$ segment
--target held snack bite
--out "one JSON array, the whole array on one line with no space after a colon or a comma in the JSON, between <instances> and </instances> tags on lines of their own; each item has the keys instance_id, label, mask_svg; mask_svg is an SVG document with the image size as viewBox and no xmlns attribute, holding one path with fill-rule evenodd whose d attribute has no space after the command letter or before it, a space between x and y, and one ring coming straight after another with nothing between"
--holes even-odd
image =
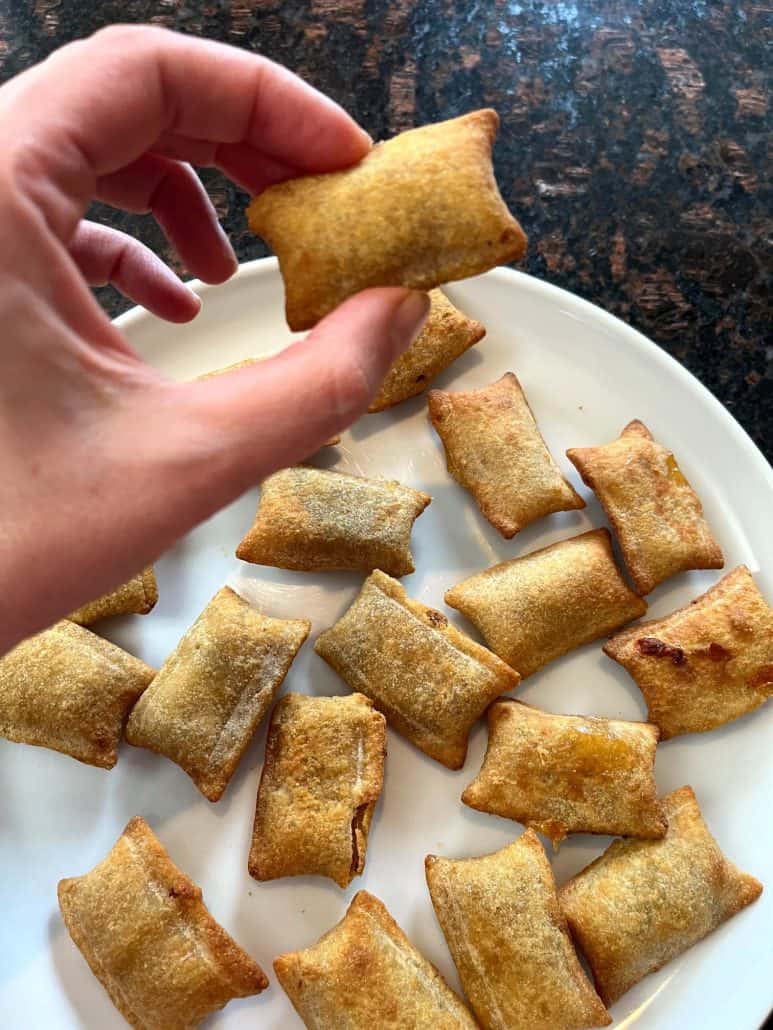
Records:
<instances>
[{"instance_id":1,"label":"held snack bite","mask_svg":"<svg viewBox=\"0 0 773 1030\"><path fill-rule=\"evenodd\" d=\"M412 129L376 146L356 165L343 171L294 178L264 190L247 208L250 228L264 239L277 255L285 287L286 318L291 330L308 330L346 298L368 287L399 286L425 291L450 281L467 278L523 256L528 240L502 200L494 176L490 153L500 123L496 112L485 108L448 121Z\"/></svg>"}]
</instances>

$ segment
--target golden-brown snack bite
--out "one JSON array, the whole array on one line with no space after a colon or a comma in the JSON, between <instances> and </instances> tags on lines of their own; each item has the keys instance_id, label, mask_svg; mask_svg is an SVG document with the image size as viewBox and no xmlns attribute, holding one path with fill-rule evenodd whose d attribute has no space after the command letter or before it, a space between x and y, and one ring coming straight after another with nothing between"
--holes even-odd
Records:
<instances>
[{"instance_id":1,"label":"golden-brown snack bite","mask_svg":"<svg viewBox=\"0 0 773 1030\"><path fill-rule=\"evenodd\" d=\"M428 400L430 419L443 444L449 472L460 484L471 492L484 516L506 538L512 538L520 529L539 518L555 512L583 508L586 504L562 475L545 444L519 381L513 373L507 372L496 382L483 388L465 392L429 391Z\"/></svg>"},{"instance_id":2,"label":"golden-brown snack bite","mask_svg":"<svg viewBox=\"0 0 773 1030\"><path fill-rule=\"evenodd\" d=\"M272 619L262 614L227 586L215 595L169 657L130 716L126 729L127 742L156 751L174 761L189 775L203 795L211 801L220 799L243 753L270 706L311 626L307 620Z\"/></svg>"},{"instance_id":3,"label":"golden-brown snack bite","mask_svg":"<svg viewBox=\"0 0 773 1030\"><path fill-rule=\"evenodd\" d=\"M255 522L237 548L236 557L251 563L304 571L349 570L367 572L379 568L397 577L415 571L409 542L413 523L431 501L430 496L394 481L378 480L302 466L282 470L268 477L263 483Z\"/></svg>"},{"instance_id":4,"label":"golden-brown snack bite","mask_svg":"<svg viewBox=\"0 0 773 1030\"><path fill-rule=\"evenodd\" d=\"M462 612L478 629L491 649L525 678L550 661L585 643L609 634L645 613L647 604L627 587L614 561L609 532L605 529L596 529L494 566L452 587L445 595L446 603Z\"/></svg>"},{"instance_id":5,"label":"golden-brown snack bite","mask_svg":"<svg viewBox=\"0 0 773 1030\"><path fill-rule=\"evenodd\" d=\"M382 411L424 391L432 380L442 372L467 350L485 336L486 329L481 323L469 318L456 308L440 289L433 289L429 294L431 305L427 320L420 334L392 366L383 381L375 398L369 408L370 413Z\"/></svg>"},{"instance_id":6,"label":"golden-brown snack bite","mask_svg":"<svg viewBox=\"0 0 773 1030\"><path fill-rule=\"evenodd\" d=\"M773 611L758 589L747 567L742 565L733 570L706 592L684 607L661 619L639 624L615 636L604 645L605 653L623 666L635 680L647 702L649 720L660 727L662 740L686 733L709 731L758 708L773 694Z\"/></svg>"},{"instance_id":7,"label":"golden-brown snack bite","mask_svg":"<svg viewBox=\"0 0 773 1030\"><path fill-rule=\"evenodd\" d=\"M259 785L249 864L250 875L261 881L285 876L318 875L329 877L343 888L363 872L371 819L382 788L386 747L386 721L365 696L357 693L343 697L312 697L293 693L285 695L277 704L271 716L264 765Z\"/></svg>"},{"instance_id":8,"label":"golden-brown snack bite","mask_svg":"<svg viewBox=\"0 0 773 1030\"><path fill-rule=\"evenodd\" d=\"M454 627L443 614L409 598L401 585L377 569L366 581L358 597L337 623L318 637L314 649L353 689L368 695L394 728L432 758L452 769L460 768L465 760L469 730L493 699L517 686L520 676L483 647Z\"/></svg>"},{"instance_id":9,"label":"golden-brown snack bite","mask_svg":"<svg viewBox=\"0 0 773 1030\"><path fill-rule=\"evenodd\" d=\"M578 1030L609 1025L611 1019L584 974L572 944L558 901L552 870L536 833L528 829L519 839L495 853L476 858L453 860L430 855L426 860L426 875L432 903L471 1006L483 1030Z\"/></svg>"},{"instance_id":10,"label":"golden-brown snack bite","mask_svg":"<svg viewBox=\"0 0 773 1030\"><path fill-rule=\"evenodd\" d=\"M728 861L706 827L692 789L687 785L662 798L669 828L665 837L660 841L618 840L560 890L560 901L574 937L589 962L600 995L609 1006L644 977L677 957L757 898L763 892L761 883Z\"/></svg>"},{"instance_id":11,"label":"golden-brown snack bite","mask_svg":"<svg viewBox=\"0 0 773 1030\"><path fill-rule=\"evenodd\" d=\"M462 802L475 809L513 819L546 835L556 846L569 833L585 832L660 839L667 828L654 781L654 762L659 729L651 724L582 716L555 715L509 699L501 699L488 708L489 741L481 772L462 794Z\"/></svg>"},{"instance_id":12,"label":"golden-brown snack bite","mask_svg":"<svg viewBox=\"0 0 773 1030\"><path fill-rule=\"evenodd\" d=\"M354 897L343 919L315 944L304 950L281 955L273 962L276 975L308 1030L450 1030L475 1030L477 1025L463 1003L447 985L438 972L412 945L380 900L365 891L360 891Z\"/></svg>"},{"instance_id":13,"label":"golden-brown snack bite","mask_svg":"<svg viewBox=\"0 0 773 1030\"><path fill-rule=\"evenodd\" d=\"M252 231L264 238L277 255L285 287L287 322L292 330L309 329L346 298L368 287L401 286L423 291L483 272L499 264L520 259L526 250L526 236L501 199L493 173L491 150L500 121L494 110L479 110L451 120L414 129L374 147L356 166L339 172L299 177L268 188L249 205L248 218Z\"/></svg>"},{"instance_id":14,"label":"golden-brown snack bite","mask_svg":"<svg viewBox=\"0 0 773 1030\"><path fill-rule=\"evenodd\" d=\"M122 649L72 621L63 620L46 630L22 642L0 660L0 736L12 741L46 747L69 755L84 763L108 769L115 765L122 728L128 712L154 677L154 670Z\"/></svg>"},{"instance_id":15,"label":"golden-brown snack bite","mask_svg":"<svg viewBox=\"0 0 773 1030\"><path fill-rule=\"evenodd\" d=\"M158 589L153 567L149 566L130 580L108 593L76 610L68 616L71 621L86 626L105 618L130 614L146 614L152 610L158 601Z\"/></svg>"},{"instance_id":16,"label":"golden-brown snack bite","mask_svg":"<svg viewBox=\"0 0 773 1030\"><path fill-rule=\"evenodd\" d=\"M188 1030L235 998L257 995L269 985L264 973L212 917L203 902L201 891L173 862L146 822L138 816L131 820L107 857L87 874L58 882L59 904L68 932L126 1022L140 1030Z\"/></svg>"},{"instance_id":17,"label":"golden-brown snack bite","mask_svg":"<svg viewBox=\"0 0 773 1030\"><path fill-rule=\"evenodd\" d=\"M685 570L723 568L723 555L704 518L700 500L680 470L671 451L655 441L648 428L638 419L626 426L617 440L604 446L569 449L566 454L580 472L585 483L594 490L615 532L626 564L637 591L646 594L668 577Z\"/></svg>"}]
</instances>

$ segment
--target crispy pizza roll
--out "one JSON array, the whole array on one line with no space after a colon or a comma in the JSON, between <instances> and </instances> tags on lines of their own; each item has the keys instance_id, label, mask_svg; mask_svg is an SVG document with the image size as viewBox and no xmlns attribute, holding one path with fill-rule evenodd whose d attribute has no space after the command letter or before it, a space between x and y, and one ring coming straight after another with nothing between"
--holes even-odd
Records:
<instances>
[{"instance_id":1,"label":"crispy pizza roll","mask_svg":"<svg viewBox=\"0 0 773 1030\"><path fill-rule=\"evenodd\" d=\"M430 855L426 859L426 876L432 902L471 1007L484 1030L577 1030L608 1025L612 1020L584 974L572 944L558 901L552 870L536 833L528 829L519 839L495 853L476 858L453 860Z\"/></svg>"},{"instance_id":2,"label":"crispy pizza roll","mask_svg":"<svg viewBox=\"0 0 773 1030\"><path fill-rule=\"evenodd\" d=\"M477 777L465 790L461 800L470 807L518 821L549 837L556 846L568 833L585 832L660 839L667 830L654 779L654 760L659 731L651 724L582 716L555 715L506 698L495 703L488 709L489 739L484 763Z\"/></svg>"},{"instance_id":3,"label":"crispy pizza roll","mask_svg":"<svg viewBox=\"0 0 773 1030\"><path fill-rule=\"evenodd\" d=\"M424 391L432 380L448 367L467 350L485 336L486 329L481 323L469 318L456 308L440 289L435 289L429 292L431 304L429 315L423 329L416 339L391 367L369 409L370 413L382 411Z\"/></svg>"},{"instance_id":4,"label":"crispy pizza roll","mask_svg":"<svg viewBox=\"0 0 773 1030\"><path fill-rule=\"evenodd\" d=\"M131 713L126 729L126 740L133 745L146 747L171 759L189 775L203 795L212 802L220 799L253 735L270 706L311 626L308 621L273 619L262 614L227 586L217 593L179 643Z\"/></svg>"},{"instance_id":5,"label":"crispy pizza roll","mask_svg":"<svg viewBox=\"0 0 773 1030\"><path fill-rule=\"evenodd\" d=\"M379 568L397 577L415 571L409 542L413 523L431 501L430 496L394 481L377 480L303 466L284 469L271 475L263 483L255 522L237 548L236 557L251 563L305 571L349 570L367 572Z\"/></svg>"},{"instance_id":6,"label":"crispy pizza roll","mask_svg":"<svg viewBox=\"0 0 773 1030\"><path fill-rule=\"evenodd\" d=\"M348 297L368 287L397 286L425 290L484 272L498 264L520 259L526 251L527 238L502 201L493 173L491 150L500 121L494 110L479 110L451 120L414 129L374 147L359 164L343 171L295 178L268 188L249 205L248 218L251 229L266 240L277 255L285 286L287 322L292 330L307 330Z\"/></svg>"},{"instance_id":7,"label":"crispy pizza roll","mask_svg":"<svg viewBox=\"0 0 773 1030\"><path fill-rule=\"evenodd\" d=\"M559 899L575 939L588 959L599 994L609 1006L644 977L670 962L760 896L763 885L727 860L705 825L692 788L687 785L662 798L668 825L667 835L660 841L618 840L562 888Z\"/></svg>"},{"instance_id":8,"label":"crispy pizza roll","mask_svg":"<svg viewBox=\"0 0 773 1030\"><path fill-rule=\"evenodd\" d=\"M550 661L583 644L610 633L645 613L647 604L627 587L613 559L609 532L605 529L596 529L494 566L452 587L445 595L446 603L462 612L478 629L491 649L525 678Z\"/></svg>"},{"instance_id":9,"label":"crispy pizza roll","mask_svg":"<svg viewBox=\"0 0 773 1030\"><path fill-rule=\"evenodd\" d=\"M371 819L382 788L386 747L386 721L366 697L358 693L343 697L313 697L290 693L280 699L272 714L257 801L249 864L250 876L262 881L285 876L306 875L328 876L343 888L363 872Z\"/></svg>"},{"instance_id":10,"label":"crispy pizza roll","mask_svg":"<svg viewBox=\"0 0 773 1030\"><path fill-rule=\"evenodd\" d=\"M156 674L154 670L122 649L71 621L65 620L24 641L0 660L0 736L12 741L41 746L67 754L86 764L111 769L117 761L117 748L126 715Z\"/></svg>"},{"instance_id":11,"label":"crispy pizza roll","mask_svg":"<svg viewBox=\"0 0 773 1030\"><path fill-rule=\"evenodd\" d=\"M585 507L585 503L562 475L545 444L519 381L513 373L507 372L498 381L484 388L465 392L429 391L428 400L430 419L443 444L449 472L460 484L471 492L484 516L507 540L535 520L551 513Z\"/></svg>"},{"instance_id":12,"label":"crispy pizza roll","mask_svg":"<svg viewBox=\"0 0 773 1030\"><path fill-rule=\"evenodd\" d=\"M316 639L315 650L351 687L371 698L393 727L425 753L453 770L464 764L470 729L494 698L518 685L519 675L493 655L453 626L443 614L408 597L402 585L376 569L366 581L358 597L339 621Z\"/></svg>"},{"instance_id":13,"label":"crispy pizza roll","mask_svg":"<svg viewBox=\"0 0 773 1030\"><path fill-rule=\"evenodd\" d=\"M603 446L567 450L567 455L579 471L585 483L594 490L615 532L626 564L637 591L645 595L665 579L685 570L723 568L723 554L704 519L700 500L680 470L671 451L655 442L649 430L641 421L635 420L626 425L617 441Z\"/></svg>"},{"instance_id":14,"label":"crispy pizza roll","mask_svg":"<svg viewBox=\"0 0 773 1030\"><path fill-rule=\"evenodd\" d=\"M104 618L130 614L146 614L152 610L158 601L158 590L153 567L150 566L114 590L83 606L68 616L70 620L81 625L89 625Z\"/></svg>"},{"instance_id":15,"label":"crispy pizza roll","mask_svg":"<svg viewBox=\"0 0 773 1030\"><path fill-rule=\"evenodd\" d=\"M68 932L126 1022L141 1030L188 1030L235 998L257 995L269 985L264 973L212 917L203 902L201 891L173 862L146 822L138 816L132 819L106 858L87 874L58 882L59 904Z\"/></svg>"},{"instance_id":16,"label":"crispy pizza roll","mask_svg":"<svg viewBox=\"0 0 773 1030\"><path fill-rule=\"evenodd\" d=\"M758 708L773 694L773 611L756 586L749 570L742 564L727 574L709 590L686 606L661 619L638 624L612 638L604 647L605 653L626 668L641 690L647 703L649 720L660 727L662 740L688 733L711 730Z\"/></svg>"},{"instance_id":17,"label":"crispy pizza roll","mask_svg":"<svg viewBox=\"0 0 773 1030\"><path fill-rule=\"evenodd\" d=\"M275 974L308 1030L462 1030L475 1030L477 1025L463 1003L447 985L438 972L412 945L380 900L365 891L359 891L354 897L343 919L308 949L279 956L274 962Z\"/></svg>"}]
</instances>

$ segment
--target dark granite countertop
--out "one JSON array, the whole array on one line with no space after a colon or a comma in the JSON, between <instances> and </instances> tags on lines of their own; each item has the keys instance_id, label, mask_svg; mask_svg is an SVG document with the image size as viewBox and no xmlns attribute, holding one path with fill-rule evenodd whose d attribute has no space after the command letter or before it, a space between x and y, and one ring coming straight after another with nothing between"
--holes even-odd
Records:
<instances>
[{"instance_id":1,"label":"dark granite countertop","mask_svg":"<svg viewBox=\"0 0 773 1030\"><path fill-rule=\"evenodd\" d=\"M496 107L503 121L495 156L501 190L531 237L526 270L590 299L643 331L690 369L725 404L769 457L773 457L773 356L771 282L773 271L770 80L773 7L767 0L427 0L107 0L8 0L0 6L0 77L8 77L45 57L54 47L115 21L148 21L230 42L282 61L341 102L377 138L487 104ZM203 173L242 261L266 253L244 224L245 195L209 170ZM130 229L182 271L151 220L101 208L93 213L110 224ZM109 289L100 295L111 314L128 306Z\"/></svg>"}]
</instances>

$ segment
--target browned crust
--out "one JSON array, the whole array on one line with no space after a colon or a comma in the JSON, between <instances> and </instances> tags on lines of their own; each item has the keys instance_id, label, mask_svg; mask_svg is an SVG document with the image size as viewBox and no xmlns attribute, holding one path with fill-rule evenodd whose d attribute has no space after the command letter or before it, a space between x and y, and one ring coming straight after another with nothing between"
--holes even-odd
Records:
<instances>
[{"instance_id":1,"label":"browned crust","mask_svg":"<svg viewBox=\"0 0 773 1030\"><path fill-rule=\"evenodd\" d=\"M262 970L215 921L203 903L201 890L176 866L144 820L134 816L106 859L85 875L59 881L58 900L68 932L119 1011L132 1026L145 1030L151 1025L158 1030L186 1030L234 998L258 994L269 985ZM170 936L150 934L138 942L133 922L135 917L152 923L156 912L159 924ZM197 943L181 951L176 945L183 939Z\"/></svg>"},{"instance_id":2,"label":"browned crust","mask_svg":"<svg viewBox=\"0 0 773 1030\"><path fill-rule=\"evenodd\" d=\"M334 471L299 466L278 471L264 481L255 522L236 550L237 557L247 562L301 571L337 571L346 570L368 572L379 567L391 575L404 576L416 570L409 544L413 523L431 502L430 496L394 481L375 480Z\"/></svg>"},{"instance_id":3,"label":"browned crust","mask_svg":"<svg viewBox=\"0 0 773 1030\"><path fill-rule=\"evenodd\" d=\"M693 789L687 785L662 798L669 828L661 841L618 840L562 888L559 897L573 936L589 961L599 995L609 1006L648 974L659 970L760 896L763 885L727 860L705 825Z\"/></svg>"},{"instance_id":4,"label":"browned crust","mask_svg":"<svg viewBox=\"0 0 773 1030\"><path fill-rule=\"evenodd\" d=\"M287 322L292 330L307 330L350 295L373 286L399 286L425 291L453 280L462 279L523 256L528 240L502 200L493 173L491 150L499 122L496 112L487 108L444 122L411 130L373 148L358 165L343 171L295 178L269 188L251 202L247 214L251 229L266 240L277 255L285 286ZM337 228L342 224L348 225L344 238Z\"/></svg>"},{"instance_id":5,"label":"browned crust","mask_svg":"<svg viewBox=\"0 0 773 1030\"><path fill-rule=\"evenodd\" d=\"M474 1030L477 1025L460 999L447 985L435 967L424 958L411 943L380 900L363 890L354 897L343 919L309 948L279 956L273 963L277 978L306 1026L312 1028L335 1028L343 1026L350 1030Z\"/></svg>"},{"instance_id":6,"label":"browned crust","mask_svg":"<svg viewBox=\"0 0 773 1030\"><path fill-rule=\"evenodd\" d=\"M63 620L49 629L24 641L0 660L0 736L12 741L46 747L66 754L86 764L108 769L115 765L122 726L129 711L154 677L154 670L117 646L69 620Z\"/></svg>"},{"instance_id":7,"label":"browned crust","mask_svg":"<svg viewBox=\"0 0 773 1030\"><path fill-rule=\"evenodd\" d=\"M510 699L500 699L488 708L489 741L481 770L461 795L463 803L473 808L515 820L548 836L556 847L568 833L585 832L661 839L667 829L654 778L654 762L659 729L651 724L582 716L555 715Z\"/></svg>"},{"instance_id":8,"label":"browned crust","mask_svg":"<svg viewBox=\"0 0 773 1030\"><path fill-rule=\"evenodd\" d=\"M467 996L481 1026L494 1030L520 1026L541 1030L572 1030L609 1025L611 1018L585 976L573 948L566 920L560 908L552 870L536 833L528 828L517 840L497 852L476 858L453 860L430 855L425 860L425 871L432 903Z\"/></svg>"},{"instance_id":9,"label":"browned crust","mask_svg":"<svg viewBox=\"0 0 773 1030\"><path fill-rule=\"evenodd\" d=\"M250 875L260 881L295 875L322 875L345 887L364 870L370 821L382 789L386 748L386 720L365 696L357 693L344 697L312 697L295 694L284 695L272 713L258 793L248 868Z\"/></svg>"},{"instance_id":10,"label":"browned crust","mask_svg":"<svg viewBox=\"0 0 773 1030\"><path fill-rule=\"evenodd\" d=\"M261 613L227 586L217 593L179 643L131 713L126 728L126 741L135 746L145 747L174 761L189 775L201 793L212 802L220 800L246 748L269 709L312 625L308 620L273 619Z\"/></svg>"},{"instance_id":11,"label":"browned crust","mask_svg":"<svg viewBox=\"0 0 773 1030\"><path fill-rule=\"evenodd\" d=\"M441 290L437 289L429 292L431 304L429 315L424 327L418 337L390 368L368 410L372 413L383 411L423 392L435 378L470 348L485 336L486 330L481 323L470 318L457 309Z\"/></svg>"},{"instance_id":12,"label":"browned crust","mask_svg":"<svg viewBox=\"0 0 773 1030\"><path fill-rule=\"evenodd\" d=\"M491 650L526 678L548 662L583 644L608 634L647 611L647 604L628 588L614 561L609 531L601 527L494 566L459 583L445 593L445 602L462 613L478 628Z\"/></svg>"},{"instance_id":13,"label":"browned crust","mask_svg":"<svg viewBox=\"0 0 773 1030\"><path fill-rule=\"evenodd\" d=\"M130 580L108 593L76 610L68 618L77 624L86 626L104 618L132 614L146 614L154 608L158 600L158 589L153 567L149 566L143 570Z\"/></svg>"},{"instance_id":14,"label":"browned crust","mask_svg":"<svg viewBox=\"0 0 773 1030\"><path fill-rule=\"evenodd\" d=\"M464 764L470 728L494 698L518 685L519 675L486 649L462 633L443 614L408 597L403 587L378 569L366 581L359 596L340 620L316 639L315 650L351 687L370 697L392 726L427 754L453 770Z\"/></svg>"},{"instance_id":15,"label":"browned crust","mask_svg":"<svg viewBox=\"0 0 773 1030\"><path fill-rule=\"evenodd\" d=\"M648 705L650 721L660 726L662 739L693 732L707 732L756 709L773 694L773 612L758 589L747 567L742 565L730 571L712 587L687 605L658 620L641 623L616 635L605 644L603 651L624 667L636 681Z\"/></svg>"},{"instance_id":16,"label":"browned crust","mask_svg":"<svg viewBox=\"0 0 773 1030\"><path fill-rule=\"evenodd\" d=\"M443 444L448 470L455 480L471 492L483 515L506 539L512 538L518 531L537 519L556 512L584 508L586 504L561 473L542 438L531 408L519 381L512 372L507 372L497 381L483 388L464 392L429 391L428 402L430 419Z\"/></svg>"},{"instance_id":17,"label":"browned crust","mask_svg":"<svg viewBox=\"0 0 773 1030\"><path fill-rule=\"evenodd\" d=\"M660 582L682 571L724 567L724 557L703 516L700 500L680 470L672 453L656 442L645 424L635 419L624 428L619 439L608 445L571 449L566 452L585 482L596 494L615 532L625 562L637 591L644 595L652 591Z\"/></svg>"}]
</instances>

